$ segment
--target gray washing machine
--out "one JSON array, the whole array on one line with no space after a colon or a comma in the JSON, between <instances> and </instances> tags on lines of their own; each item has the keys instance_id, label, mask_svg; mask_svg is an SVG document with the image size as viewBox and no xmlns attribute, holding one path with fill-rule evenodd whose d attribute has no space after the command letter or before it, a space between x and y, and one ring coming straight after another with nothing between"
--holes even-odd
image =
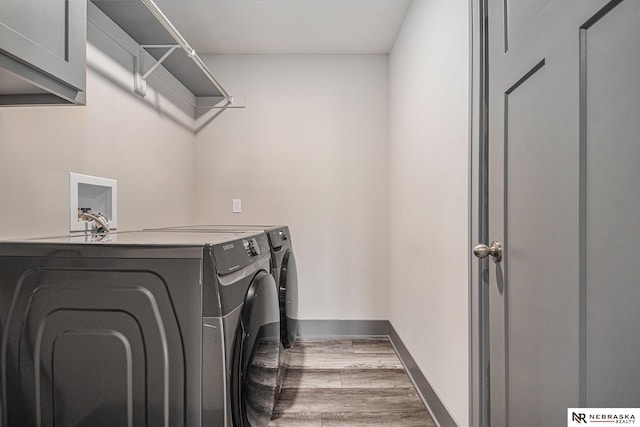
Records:
<instances>
[{"instance_id":1,"label":"gray washing machine","mask_svg":"<svg viewBox=\"0 0 640 427\"><path fill-rule=\"evenodd\" d=\"M251 232L232 232L206 236L201 233L137 232L121 232L108 235L83 235L18 242L0 242L0 426L54 425L59 426L266 426L271 416L277 390L279 323L278 295L270 271L270 254L266 234Z\"/></svg>"},{"instance_id":2,"label":"gray washing machine","mask_svg":"<svg viewBox=\"0 0 640 427\"><path fill-rule=\"evenodd\" d=\"M285 349L291 348L295 343L297 334L298 314L298 282L296 261L293 250L291 236L288 226L258 225L188 225L163 228L165 230L171 230L205 232L222 233L233 231L238 232L265 231L268 237L271 254L271 271L278 285L281 316L281 343Z\"/></svg>"},{"instance_id":3,"label":"gray washing machine","mask_svg":"<svg viewBox=\"0 0 640 427\"><path fill-rule=\"evenodd\" d=\"M212 233L227 233L231 231L242 232L256 232L263 231L267 234L271 256L271 270L278 287L280 315L281 341L277 384L280 391L286 375L286 362L287 352L295 343L297 334L298 312L298 289L297 268L289 228L285 226L257 225L188 225L163 228L162 230L203 232Z\"/></svg>"}]
</instances>

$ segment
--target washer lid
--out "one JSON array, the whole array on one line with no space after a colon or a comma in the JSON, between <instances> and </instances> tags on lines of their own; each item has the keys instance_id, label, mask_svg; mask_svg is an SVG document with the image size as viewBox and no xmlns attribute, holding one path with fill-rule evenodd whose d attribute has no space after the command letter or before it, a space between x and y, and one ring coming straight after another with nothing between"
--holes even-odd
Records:
<instances>
[{"instance_id":1,"label":"washer lid","mask_svg":"<svg viewBox=\"0 0 640 427\"><path fill-rule=\"evenodd\" d=\"M298 313L298 291L297 268L294 254L292 250L287 250L284 257L280 273L279 293L280 301L280 315L281 337L282 344L286 348L292 347L295 343L297 333Z\"/></svg>"}]
</instances>

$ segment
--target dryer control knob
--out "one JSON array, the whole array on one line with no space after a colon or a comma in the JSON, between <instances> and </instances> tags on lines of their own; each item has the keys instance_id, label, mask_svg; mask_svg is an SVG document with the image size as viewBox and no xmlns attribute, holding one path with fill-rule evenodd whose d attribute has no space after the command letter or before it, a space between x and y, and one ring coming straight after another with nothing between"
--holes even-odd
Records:
<instances>
[{"instance_id":1,"label":"dryer control knob","mask_svg":"<svg viewBox=\"0 0 640 427\"><path fill-rule=\"evenodd\" d=\"M248 241L248 247L250 252L252 256L256 256L260 254L260 249L257 241L253 239L252 239Z\"/></svg>"}]
</instances>

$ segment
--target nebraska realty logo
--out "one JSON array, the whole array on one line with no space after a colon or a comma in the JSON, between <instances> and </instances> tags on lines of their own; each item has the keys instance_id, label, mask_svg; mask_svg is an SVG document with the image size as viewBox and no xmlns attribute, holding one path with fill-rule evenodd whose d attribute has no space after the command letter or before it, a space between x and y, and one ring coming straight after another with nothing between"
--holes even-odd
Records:
<instances>
[{"instance_id":1,"label":"nebraska realty logo","mask_svg":"<svg viewBox=\"0 0 640 427\"><path fill-rule=\"evenodd\" d=\"M637 419L640 418L640 408L568 408L567 413L567 426L573 426L592 423L603 424L635 424Z\"/></svg>"}]
</instances>

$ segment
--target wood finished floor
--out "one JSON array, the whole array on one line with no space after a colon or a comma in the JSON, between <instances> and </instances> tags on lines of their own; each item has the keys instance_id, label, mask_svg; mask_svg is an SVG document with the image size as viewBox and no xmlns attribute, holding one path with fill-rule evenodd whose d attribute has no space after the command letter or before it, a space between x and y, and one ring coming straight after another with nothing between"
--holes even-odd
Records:
<instances>
[{"instance_id":1,"label":"wood finished floor","mask_svg":"<svg viewBox=\"0 0 640 427\"><path fill-rule=\"evenodd\" d=\"M360 339L328 340L308 339L298 340L289 353L285 362L288 368L282 389L269 427L362 427L366 426L431 427L436 425L418 395L388 339L384 338L364 338Z\"/></svg>"}]
</instances>

